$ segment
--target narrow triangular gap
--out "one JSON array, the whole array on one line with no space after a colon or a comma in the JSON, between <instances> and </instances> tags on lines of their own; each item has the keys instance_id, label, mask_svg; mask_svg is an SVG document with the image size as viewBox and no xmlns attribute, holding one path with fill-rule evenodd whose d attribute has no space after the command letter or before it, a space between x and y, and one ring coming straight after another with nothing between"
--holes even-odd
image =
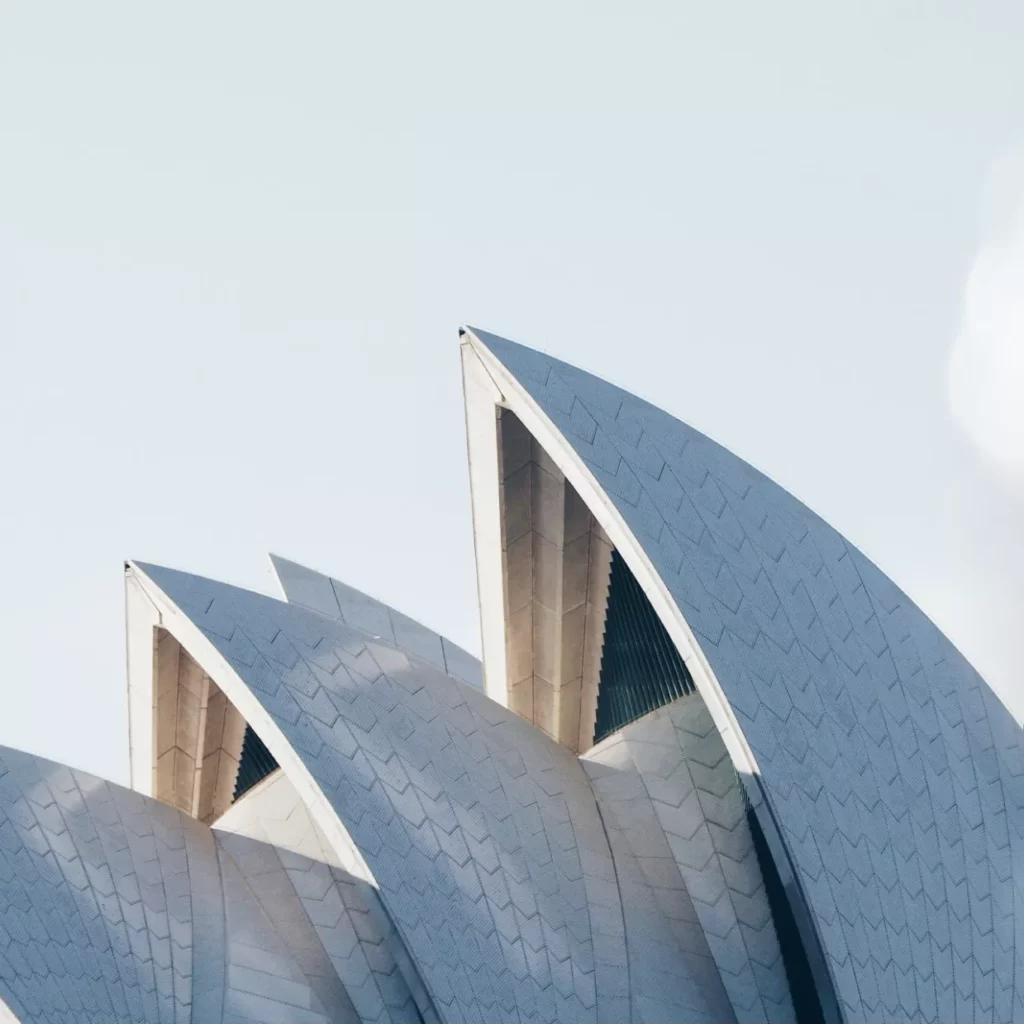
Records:
<instances>
[{"instance_id":1,"label":"narrow triangular gap","mask_svg":"<svg viewBox=\"0 0 1024 1024\"><path fill-rule=\"evenodd\" d=\"M635 720L678 698L695 692L694 682L677 649L642 588L617 550L613 549L608 600L599 681L597 715L594 739L595 743Z\"/></svg>"},{"instance_id":2,"label":"narrow triangular gap","mask_svg":"<svg viewBox=\"0 0 1024 1024\"><path fill-rule=\"evenodd\" d=\"M232 801L237 801L243 794L267 777L279 767L277 761L252 727L247 724L244 735L236 782Z\"/></svg>"}]
</instances>

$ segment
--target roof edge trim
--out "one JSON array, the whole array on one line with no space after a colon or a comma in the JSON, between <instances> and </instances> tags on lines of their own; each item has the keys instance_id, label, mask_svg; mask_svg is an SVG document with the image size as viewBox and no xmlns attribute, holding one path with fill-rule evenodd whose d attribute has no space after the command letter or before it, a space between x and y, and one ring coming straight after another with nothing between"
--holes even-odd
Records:
<instances>
[{"instance_id":1,"label":"roof edge trim","mask_svg":"<svg viewBox=\"0 0 1024 1024\"><path fill-rule=\"evenodd\" d=\"M507 677L507 655L505 641L506 606L500 559L496 573L492 561L483 556L483 552L502 549L502 516L499 501L488 501L486 496L499 494L500 476L496 407L507 403L494 374L481 357L478 340L468 327L459 331L470 490L471 518L477 581L482 663L485 693L503 706L508 706Z\"/></svg>"}]
</instances>

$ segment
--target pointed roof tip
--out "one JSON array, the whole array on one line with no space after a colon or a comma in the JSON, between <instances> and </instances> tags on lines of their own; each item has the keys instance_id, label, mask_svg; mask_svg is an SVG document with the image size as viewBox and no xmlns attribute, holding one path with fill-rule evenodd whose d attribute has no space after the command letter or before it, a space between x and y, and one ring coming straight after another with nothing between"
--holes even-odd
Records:
<instances>
[{"instance_id":1,"label":"pointed roof tip","mask_svg":"<svg viewBox=\"0 0 1024 1024\"><path fill-rule=\"evenodd\" d=\"M194 575L186 571L175 569L171 567L139 560L137 559L131 559L126 562L126 569L140 572L145 575L152 578L154 574L165 573L177 573L181 575Z\"/></svg>"},{"instance_id":2,"label":"pointed roof tip","mask_svg":"<svg viewBox=\"0 0 1024 1024\"><path fill-rule=\"evenodd\" d=\"M277 584L278 590L283 600L288 601L287 593L285 589L282 577L281 568L283 564L288 562L288 560L268 550L267 555L270 566L271 572Z\"/></svg>"},{"instance_id":3,"label":"pointed roof tip","mask_svg":"<svg viewBox=\"0 0 1024 1024\"><path fill-rule=\"evenodd\" d=\"M377 603L384 604L381 600L328 573L305 564L268 551L268 556L282 591L285 595L285 599L289 600L287 593L286 576L288 584L292 582L291 577L298 575L305 577L314 577L337 585L363 598Z\"/></svg>"},{"instance_id":4,"label":"pointed roof tip","mask_svg":"<svg viewBox=\"0 0 1024 1024\"><path fill-rule=\"evenodd\" d=\"M312 572L317 571L304 563L272 551L268 551L267 556L273 566L294 566Z\"/></svg>"},{"instance_id":5,"label":"pointed roof tip","mask_svg":"<svg viewBox=\"0 0 1024 1024\"><path fill-rule=\"evenodd\" d=\"M504 363L500 352L510 353L553 360L558 359L544 351L469 324L465 324L459 328L460 341L464 340L467 336L482 345L497 358Z\"/></svg>"},{"instance_id":6,"label":"pointed roof tip","mask_svg":"<svg viewBox=\"0 0 1024 1024\"><path fill-rule=\"evenodd\" d=\"M484 339L495 336L469 323L460 325L458 332L459 342L460 346L474 343L483 344L487 347Z\"/></svg>"},{"instance_id":7,"label":"pointed roof tip","mask_svg":"<svg viewBox=\"0 0 1024 1024\"><path fill-rule=\"evenodd\" d=\"M282 569L293 569L301 570L303 573L318 576L327 576L327 574L306 564L271 551L267 551L267 555L273 569L280 579Z\"/></svg>"},{"instance_id":8,"label":"pointed roof tip","mask_svg":"<svg viewBox=\"0 0 1024 1024\"><path fill-rule=\"evenodd\" d=\"M153 570L159 570L165 567L135 558L129 558L124 560L124 570L125 574L134 573L141 573L148 576L151 575Z\"/></svg>"},{"instance_id":9,"label":"pointed roof tip","mask_svg":"<svg viewBox=\"0 0 1024 1024\"><path fill-rule=\"evenodd\" d=\"M297 576L330 578L323 573L307 565L268 550L267 554L274 577L283 600L289 603L295 603L289 598L287 581Z\"/></svg>"},{"instance_id":10,"label":"pointed roof tip","mask_svg":"<svg viewBox=\"0 0 1024 1024\"><path fill-rule=\"evenodd\" d=\"M486 344L486 339L492 339L496 341L509 341L500 336L472 324L465 324L460 327L459 332L461 338L468 335Z\"/></svg>"},{"instance_id":11,"label":"pointed roof tip","mask_svg":"<svg viewBox=\"0 0 1024 1024\"><path fill-rule=\"evenodd\" d=\"M459 327L459 333L460 339L468 336L488 346L488 342L495 342L509 344L516 344L510 340L474 325L470 324L465 324Z\"/></svg>"},{"instance_id":12,"label":"pointed roof tip","mask_svg":"<svg viewBox=\"0 0 1024 1024\"><path fill-rule=\"evenodd\" d=\"M131 568L142 572L147 575L152 575L153 572L172 572L184 575L196 575L185 570L177 569L170 566L160 564L136 559L130 559L126 564Z\"/></svg>"}]
</instances>

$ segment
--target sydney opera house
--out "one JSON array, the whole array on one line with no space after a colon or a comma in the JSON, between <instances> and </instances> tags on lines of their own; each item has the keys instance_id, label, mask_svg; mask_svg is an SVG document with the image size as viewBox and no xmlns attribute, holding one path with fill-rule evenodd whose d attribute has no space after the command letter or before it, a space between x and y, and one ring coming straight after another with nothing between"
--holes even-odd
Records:
<instances>
[{"instance_id":1,"label":"sydney opera house","mask_svg":"<svg viewBox=\"0 0 1024 1024\"><path fill-rule=\"evenodd\" d=\"M346 583L275 556L280 598L144 562L125 563L130 790L8 747L0 749L0 1019L27 1022L613 1022L1024 1021L1024 764L1021 727L951 643L875 565L811 511L745 462L665 412L559 360L472 328L460 334L483 660Z\"/></svg>"}]
</instances>

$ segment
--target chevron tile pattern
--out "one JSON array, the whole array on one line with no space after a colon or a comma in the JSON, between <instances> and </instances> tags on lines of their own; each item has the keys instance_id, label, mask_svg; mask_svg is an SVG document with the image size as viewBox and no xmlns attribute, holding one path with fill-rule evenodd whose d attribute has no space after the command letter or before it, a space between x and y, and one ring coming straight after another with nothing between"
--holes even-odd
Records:
<instances>
[{"instance_id":1,"label":"chevron tile pattern","mask_svg":"<svg viewBox=\"0 0 1024 1024\"><path fill-rule=\"evenodd\" d=\"M1021 730L976 672L916 606L852 545L789 494L720 446L662 411L587 373L503 339L477 331L477 337L524 387L593 474L649 557L699 642L756 757L766 798L778 823L822 944L842 1012L848 1021L1010 1021L1024 1019L1023 935L1024 837Z\"/></svg>"},{"instance_id":2,"label":"chevron tile pattern","mask_svg":"<svg viewBox=\"0 0 1024 1024\"><path fill-rule=\"evenodd\" d=\"M192 917L184 834L199 825L171 808L85 774L6 748L0 750L0 996L22 1022L141 1021L182 1022L191 1020L192 986Z\"/></svg>"},{"instance_id":3,"label":"chevron tile pattern","mask_svg":"<svg viewBox=\"0 0 1024 1024\"><path fill-rule=\"evenodd\" d=\"M483 674L481 662L459 646L398 611L337 580L275 555L270 555L271 561L287 601L318 612L392 645L405 653L426 661L452 677L483 690Z\"/></svg>"},{"instance_id":4,"label":"chevron tile pattern","mask_svg":"<svg viewBox=\"0 0 1024 1024\"><path fill-rule=\"evenodd\" d=\"M629 938L612 852L590 783L578 759L517 716L430 665L312 611L175 571L141 564L138 569L202 630L264 705L318 783L374 873L384 902L443 1020L556 1020L731 1019L731 1008L693 912L689 942L703 947L702 969L664 965L691 962L680 932L668 931L660 962L648 959L642 931ZM655 899L645 876L637 874L633 884ZM645 993L631 1004L631 991Z\"/></svg>"},{"instance_id":5,"label":"chevron tile pattern","mask_svg":"<svg viewBox=\"0 0 1024 1024\"><path fill-rule=\"evenodd\" d=\"M493 548L501 514L484 492L503 486L490 455L496 400L536 427L538 412L552 424L558 459L579 459L607 497L591 511L611 537L630 531L648 558L628 543L620 553L642 584L653 566L702 650L692 664L701 692L666 702L579 757L482 692L481 662L432 631L338 581L273 556L286 602L162 567L127 562L129 691L135 781L158 763L160 693L185 712L186 738L207 735L204 704L177 704L184 677L151 654L163 641L201 667L239 722L245 712L280 766L207 826L174 807L28 754L0 747L0 1020L267 1024L459 1024L463 1022L754 1022L790 1024L814 1015L815 1000L844 1022L1024 1021L1024 733L982 679L900 590L820 518L751 467L679 421L595 377L481 331L464 340L476 536ZM502 605L492 565L479 573L486 616ZM725 744L752 754L757 775L738 778ZM703 700L733 715L723 741Z\"/></svg>"},{"instance_id":6,"label":"chevron tile pattern","mask_svg":"<svg viewBox=\"0 0 1024 1024\"><path fill-rule=\"evenodd\" d=\"M330 1021L359 1022L359 1017L287 875L267 871L267 846L232 835L233 857L206 826L169 806L78 771L8 748L0 748L0 998L20 1022L157 1022L179 1024L230 1021L236 1023L326 1024Z\"/></svg>"},{"instance_id":7,"label":"chevron tile pattern","mask_svg":"<svg viewBox=\"0 0 1024 1024\"><path fill-rule=\"evenodd\" d=\"M242 865L221 845L217 851L222 881L226 944L223 953L225 964L224 1004L221 1015L215 1018L229 1024L245 1024L256 1021L268 1024L358 1024L359 1019L309 921L288 880L266 867L271 854L261 845L237 836L232 846Z\"/></svg>"},{"instance_id":8,"label":"chevron tile pattern","mask_svg":"<svg viewBox=\"0 0 1024 1024\"><path fill-rule=\"evenodd\" d=\"M373 1024L411 1024L437 1016L417 975L407 977L412 963L403 964L403 948L374 888L342 869L289 779L279 770L218 821L215 830L219 843L238 863L245 863L247 877L260 879L255 889L269 917L279 923L293 905L292 892L296 893L315 935L296 937L307 953L311 971L329 980L336 974L361 1021ZM322 952L329 957L331 969L316 960ZM283 892L284 900L273 898Z\"/></svg>"},{"instance_id":9,"label":"chevron tile pattern","mask_svg":"<svg viewBox=\"0 0 1024 1024\"><path fill-rule=\"evenodd\" d=\"M684 905L705 938L738 1021L792 1023L795 1018L781 953L762 876L748 826L743 793L723 743L699 694L681 698L628 726L582 757L608 821L611 816L621 826L641 868L657 891L660 904L666 907L680 889L685 891ZM599 771L598 766L617 769L612 773Z\"/></svg>"}]
</instances>

